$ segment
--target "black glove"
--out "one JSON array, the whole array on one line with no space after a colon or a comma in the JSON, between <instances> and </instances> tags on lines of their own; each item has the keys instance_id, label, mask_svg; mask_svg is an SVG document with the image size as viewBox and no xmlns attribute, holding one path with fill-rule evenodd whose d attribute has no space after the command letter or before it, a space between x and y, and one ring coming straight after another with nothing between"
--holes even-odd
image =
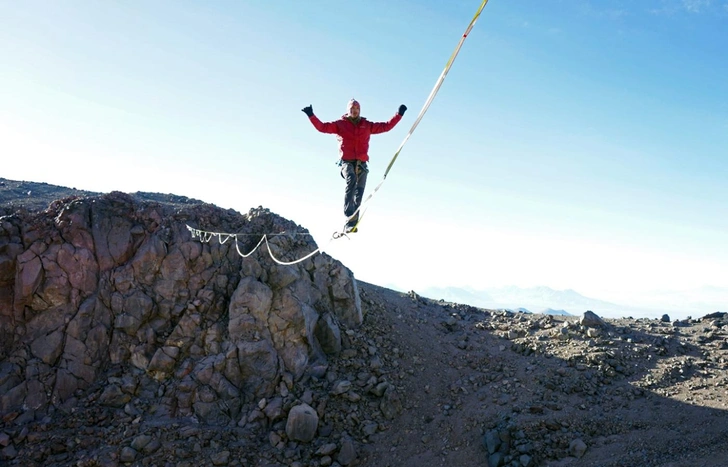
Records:
<instances>
[{"instance_id":1,"label":"black glove","mask_svg":"<svg viewBox=\"0 0 728 467\"><path fill-rule=\"evenodd\" d=\"M309 117L313 116L313 110L311 105L308 106L303 108L302 111Z\"/></svg>"},{"instance_id":2,"label":"black glove","mask_svg":"<svg viewBox=\"0 0 728 467\"><path fill-rule=\"evenodd\" d=\"M399 106L398 113L399 115L403 116L407 108L404 104L403 104Z\"/></svg>"}]
</instances>

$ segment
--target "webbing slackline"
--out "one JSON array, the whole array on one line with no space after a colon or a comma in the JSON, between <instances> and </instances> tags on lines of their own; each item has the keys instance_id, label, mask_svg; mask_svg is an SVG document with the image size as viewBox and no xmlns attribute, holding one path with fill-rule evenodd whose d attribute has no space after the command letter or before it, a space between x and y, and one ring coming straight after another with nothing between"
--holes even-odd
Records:
<instances>
[{"instance_id":1,"label":"webbing slackline","mask_svg":"<svg viewBox=\"0 0 728 467\"><path fill-rule=\"evenodd\" d=\"M450 57L431 92L416 119L390 161L385 171L382 179L350 218L359 214L372 197L381 187L400 153L427 111L443 83L461 48L488 1L483 0L462 36L454 51ZM216 236L222 245L232 237L235 241L238 254L243 257L251 256L264 242L272 259L277 263L283 265L292 265L304 261L317 253L324 251L324 247L320 247L302 258L288 262L282 261L274 257L268 242L268 235L264 234L253 250L245 254L240 251L238 244L238 234L223 233L200 230L187 225L187 229L191 232L192 238L199 237L201 242L208 242ZM333 240L346 236L345 225L342 230L334 233L326 246ZM360 223L363 216L359 216Z\"/></svg>"}]
</instances>

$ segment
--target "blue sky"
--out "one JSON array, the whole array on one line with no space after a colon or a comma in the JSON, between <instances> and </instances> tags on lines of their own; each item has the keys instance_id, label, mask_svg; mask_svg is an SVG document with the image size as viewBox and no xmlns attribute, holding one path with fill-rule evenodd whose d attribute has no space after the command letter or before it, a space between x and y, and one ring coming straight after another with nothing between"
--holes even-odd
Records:
<instances>
[{"instance_id":1,"label":"blue sky","mask_svg":"<svg viewBox=\"0 0 728 467\"><path fill-rule=\"evenodd\" d=\"M299 109L310 104L324 122L340 117L352 96L361 102L363 116L380 122L389 119L403 102L410 110L392 132L371 138L369 193L381 179L384 169L411 126L480 2L420 0L352 2L328 1L191 1L57 2L0 0L0 132L1 176L100 191L160 191L185 195L244 212L260 204L308 228L326 251L349 266L360 279L407 290L431 286L543 286L574 290L599 299L650 307L690 309L690 297L706 286L728 289L728 156L728 0L562 1L490 0L464 45L439 94L369 206L359 236L328 243L329 235L342 224L343 182L338 173L336 139L316 132Z\"/></svg>"}]
</instances>

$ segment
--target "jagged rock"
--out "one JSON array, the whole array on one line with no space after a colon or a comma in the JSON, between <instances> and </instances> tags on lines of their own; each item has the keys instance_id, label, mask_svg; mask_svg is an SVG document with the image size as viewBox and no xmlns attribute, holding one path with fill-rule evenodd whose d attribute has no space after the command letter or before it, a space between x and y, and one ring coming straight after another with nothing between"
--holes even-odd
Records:
<instances>
[{"instance_id":1,"label":"jagged rock","mask_svg":"<svg viewBox=\"0 0 728 467\"><path fill-rule=\"evenodd\" d=\"M100 404L109 406L114 407L122 407L131 400L130 395L123 393L120 387L115 384L111 384L105 388L99 399Z\"/></svg>"},{"instance_id":2,"label":"jagged rock","mask_svg":"<svg viewBox=\"0 0 728 467\"><path fill-rule=\"evenodd\" d=\"M309 442L314 439L318 426L319 416L315 410L306 404L301 404L291 408L288 415L286 426L286 433L290 440L305 442Z\"/></svg>"},{"instance_id":3,"label":"jagged rock","mask_svg":"<svg viewBox=\"0 0 728 467\"><path fill-rule=\"evenodd\" d=\"M252 340L256 333L264 333L267 328L267 319L273 299L273 292L268 286L252 277L246 277L240 281L230 301L228 331L231 341Z\"/></svg>"},{"instance_id":4,"label":"jagged rock","mask_svg":"<svg viewBox=\"0 0 728 467\"><path fill-rule=\"evenodd\" d=\"M163 348L158 348L154 354L146 369L151 374L157 379L161 380L166 378L170 374L171 374L175 366L176 362L175 358L169 355L171 354L179 353L177 347L165 347ZM164 349L177 349L177 351L170 351Z\"/></svg>"},{"instance_id":5,"label":"jagged rock","mask_svg":"<svg viewBox=\"0 0 728 467\"><path fill-rule=\"evenodd\" d=\"M587 310L581 318L579 322L582 326L594 328L599 327L603 327L605 324L603 320L597 315L593 311Z\"/></svg>"},{"instance_id":6,"label":"jagged rock","mask_svg":"<svg viewBox=\"0 0 728 467\"><path fill-rule=\"evenodd\" d=\"M270 422L274 422L282 418L284 414L283 407L283 399L280 397L275 397L266 405L263 411Z\"/></svg>"},{"instance_id":7,"label":"jagged rock","mask_svg":"<svg viewBox=\"0 0 728 467\"><path fill-rule=\"evenodd\" d=\"M315 331L315 336L320 344L324 352L328 354L338 355L342 351L341 331L333 316L329 313L324 313L319 319L316 324Z\"/></svg>"},{"instance_id":8,"label":"jagged rock","mask_svg":"<svg viewBox=\"0 0 728 467\"><path fill-rule=\"evenodd\" d=\"M38 338L33 341L31 345L31 350L35 356L39 358L48 365L54 365L57 361L61 354L62 350L64 335L63 330L59 329L49 334Z\"/></svg>"}]
</instances>

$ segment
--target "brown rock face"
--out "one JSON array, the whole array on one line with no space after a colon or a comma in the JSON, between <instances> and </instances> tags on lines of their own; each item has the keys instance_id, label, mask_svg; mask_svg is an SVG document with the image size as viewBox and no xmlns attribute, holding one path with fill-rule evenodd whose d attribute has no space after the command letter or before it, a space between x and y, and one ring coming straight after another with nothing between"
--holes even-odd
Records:
<instances>
[{"instance_id":1,"label":"brown rock face","mask_svg":"<svg viewBox=\"0 0 728 467\"><path fill-rule=\"evenodd\" d=\"M153 403L158 413L172 417L193 416L212 424L237 423L245 406L272 395L285 380L287 385L303 377L312 366L327 366L327 356L341 351L340 323L353 328L362 322L361 305L352 272L323 253L290 267L274 263L265 248L243 260L233 240L221 243L217 237L206 243L192 237L186 225L209 230L238 233L238 247L247 253L265 234L277 234L269 241L277 256L290 261L317 249L311 237L284 233L301 233L302 228L261 208L244 215L203 204L173 204L145 201L117 192L106 195L58 200L43 212L20 211L0 218L0 417L32 410L38 418L50 408L71 409L85 390L95 385L105 386L100 403L112 407L122 407L139 396Z\"/></svg>"}]
</instances>

